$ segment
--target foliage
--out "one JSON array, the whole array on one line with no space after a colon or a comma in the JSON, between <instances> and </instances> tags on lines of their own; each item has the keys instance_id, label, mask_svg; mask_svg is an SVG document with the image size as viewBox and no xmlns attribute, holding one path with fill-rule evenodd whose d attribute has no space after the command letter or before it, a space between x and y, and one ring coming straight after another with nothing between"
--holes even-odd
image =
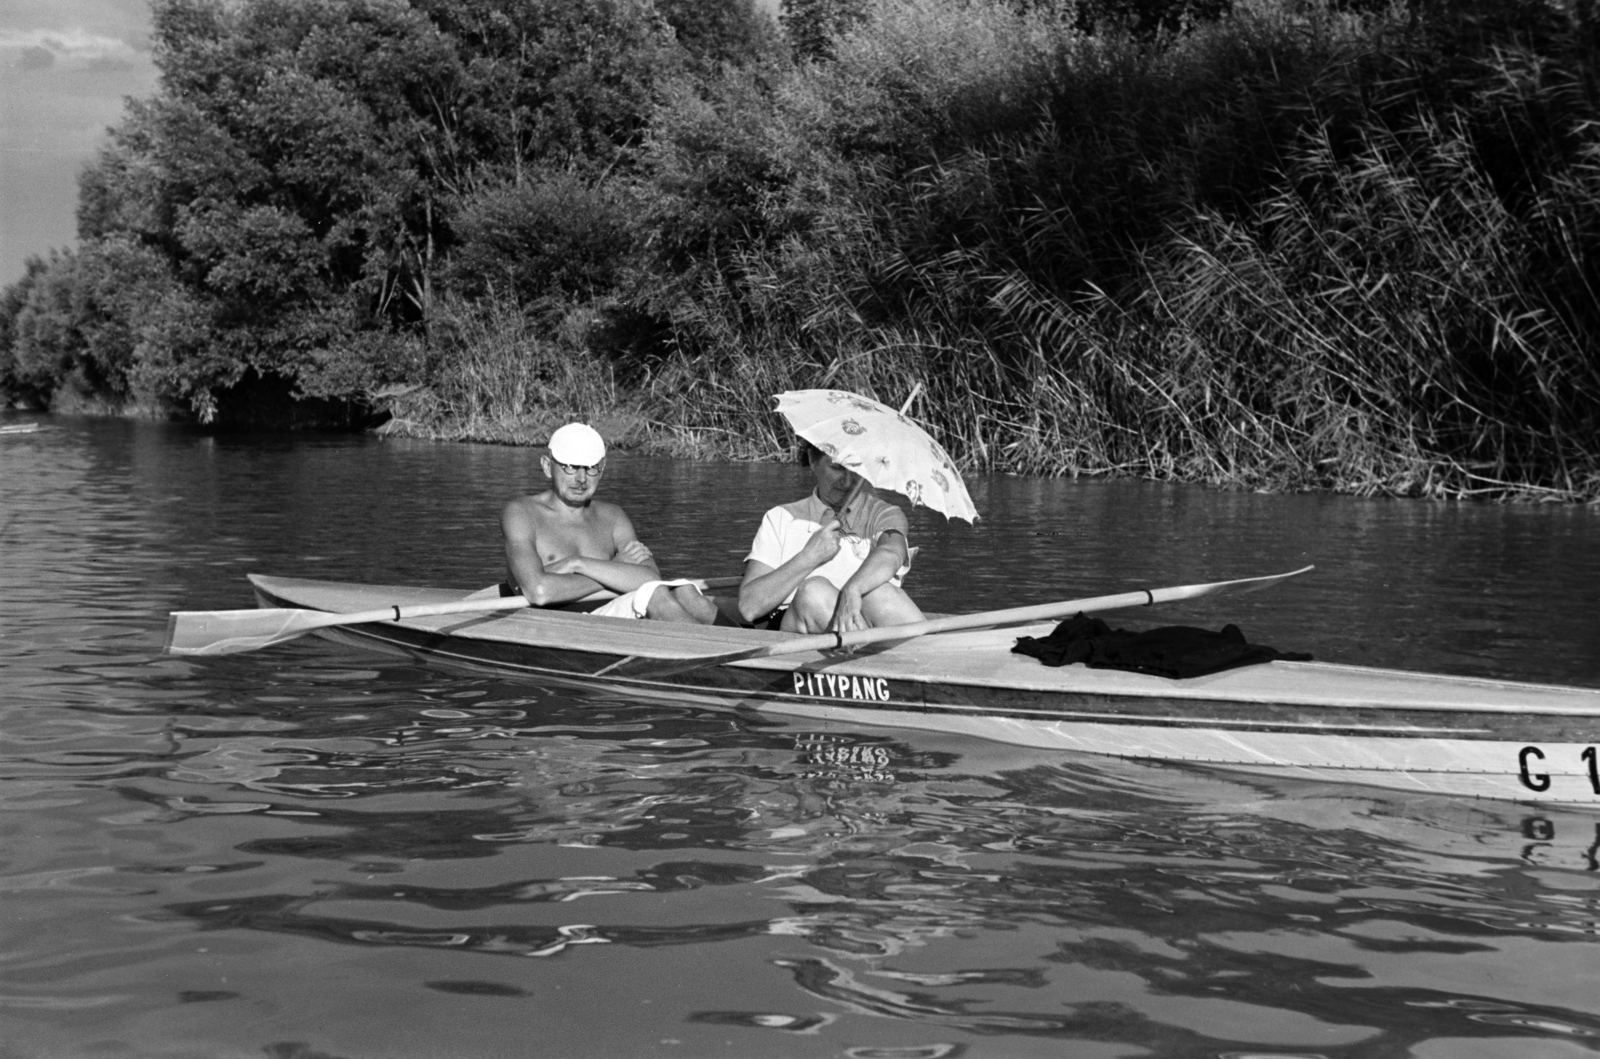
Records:
<instances>
[{"instance_id":1,"label":"foliage","mask_svg":"<svg viewBox=\"0 0 1600 1059\"><path fill-rule=\"evenodd\" d=\"M1198 24L1217 21L1233 10L1232 0L1077 0L1071 6L1075 27L1089 33L1108 28L1129 33L1140 38L1148 38L1158 34L1183 32ZM1382 5L1359 0L1370 7Z\"/></svg>"},{"instance_id":2,"label":"foliage","mask_svg":"<svg viewBox=\"0 0 1600 1059\"><path fill-rule=\"evenodd\" d=\"M25 262L25 274L20 279L0 290L0 393L22 405L46 405L55 379L37 379L19 370L16 351L17 323L40 277L49 267L45 259L30 255Z\"/></svg>"},{"instance_id":3,"label":"foliage","mask_svg":"<svg viewBox=\"0 0 1600 1059\"><path fill-rule=\"evenodd\" d=\"M487 172L518 182L532 165L553 168L572 166L597 171L619 164L645 131L656 81L672 69L678 57L671 30L649 0L414 0L414 7L428 15L433 31L453 52L453 76L413 112L429 123L430 154L443 185L456 194L467 192Z\"/></svg>"},{"instance_id":4,"label":"foliage","mask_svg":"<svg viewBox=\"0 0 1600 1059\"><path fill-rule=\"evenodd\" d=\"M153 13L161 91L133 105L83 182L79 235L87 242L127 240L161 253L209 332L203 341L150 346L153 374L207 417L214 389L234 384L247 370L296 378L312 390L327 390L334 380L359 388L382 384L391 356L366 355L395 342L385 334L426 333L448 251L478 237L477 258L492 257L507 234L487 229L482 188L519 188L531 175L562 167L598 172L617 165L645 127L655 81L676 62L670 30L645 0L529 0L513 5L476 0L405 5L377 0L257 0L232 6L213 0L160 0ZM155 336L166 332L134 303L118 327ZM117 389L116 372L87 382ZM465 233L455 223L464 203L468 209ZM88 351L76 360L93 365L103 358ZM49 270L71 285L66 264Z\"/></svg>"},{"instance_id":5,"label":"foliage","mask_svg":"<svg viewBox=\"0 0 1600 1059\"><path fill-rule=\"evenodd\" d=\"M455 226L461 244L448 265L451 288L465 297L495 300L541 312L594 301L616 287L619 270L631 244L627 213L628 205L609 185L592 186L568 171L540 171L518 184L501 184L483 188L458 205Z\"/></svg>"},{"instance_id":6,"label":"foliage","mask_svg":"<svg viewBox=\"0 0 1600 1059\"><path fill-rule=\"evenodd\" d=\"M619 410L677 452L759 456L787 449L770 395L791 386L846 385L898 404L920 382L918 414L968 466L1057 474L1134 474L1246 486L1439 496L1600 497L1600 28L1589 0L1470 0L1388 6L1366 0L795 0L782 6L783 48L747 0L159 0L156 33L161 91L130 108L81 186L79 250L40 262L0 298L0 386L15 397L62 385L186 400L204 417L216 393L249 372L287 376L306 395L373 395L419 432L509 438L560 412Z\"/></svg>"},{"instance_id":7,"label":"foliage","mask_svg":"<svg viewBox=\"0 0 1600 1059\"><path fill-rule=\"evenodd\" d=\"M780 21L794 56L803 61L833 59L836 40L866 19L864 0L781 0Z\"/></svg>"},{"instance_id":8,"label":"foliage","mask_svg":"<svg viewBox=\"0 0 1600 1059\"><path fill-rule=\"evenodd\" d=\"M401 428L433 436L495 440L525 440L547 437L550 429L571 418L589 422L616 421L626 406L605 363L575 347L571 335L539 333L515 307L493 300L474 302L452 298L442 301L434 337L437 362L427 384L394 387L389 399Z\"/></svg>"},{"instance_id":9,"label":"foliage","mask_svg":"<svg viewBox=\"0 0 1600 1059\"><path fill-rule=\"evenodd\" d=\"M679 44L686 51L692 69L701 76L713 76L724 66L739 66L771 56L780 45L777 28L772 19L752 0L656 0L656 8L673 30Z\"/></svg>"},{"instance_id":10,"label":"foliage","mask_svg":"<svg viewBox=\"0 0 1600 1059\"><path fill-rule=\"evenodd\" d=\"M181 331L187 307L160 254L126 240L110 239L89 244L78 252L54 253L48 261L34 263L23 283L7 292L13 306L10 371L19 390L47 399L59 389L123 399L156 392L160 388L153 376L160 369L149 353L151 344L160 342L162 324Z\"/></svg>"},{"instance_id":11,"label":"foliage","mask_svg":"<svg viewBox=\"0 0 1600 1059\"><path fill-rule=\"evenodd\" d=\"M1041 16L909 3L886 5L837 44L833 62L799 67L761 94L676 96L652 143L664 174L695 173L687 208L667 217L722 216L720 237L693 244L692 288L672 305L679 357L659 373L670 389L697 381L708 398L688 432L770 420L768 394L791 385L852 385L894 402L912 379L926 383L926 416L970 465L1047 473L1124 473L1263 486L1429 495L1593 496L1600 492L1594 329L1598 326L1593 61L1585 8L1562 20L1512 18L1493 4L1422 23L1408 16L1255 5L1158 48L1109 32L1086 38ZM1487 7L1520 30L1483 36Z\"/></svg>"}]
</instances>

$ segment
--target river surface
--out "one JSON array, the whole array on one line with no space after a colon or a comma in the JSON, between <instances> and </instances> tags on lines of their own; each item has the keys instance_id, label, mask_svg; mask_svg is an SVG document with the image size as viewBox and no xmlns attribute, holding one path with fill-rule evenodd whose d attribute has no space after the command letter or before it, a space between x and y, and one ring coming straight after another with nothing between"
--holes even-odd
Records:
<instances>
[{"instance_id":1,"label":"river surface","mask_svg":"<svg viewBox=\"0 0 1600 1059\"><path fill-rule=\"evenodd\" d=\"M1259 778L898 731L853 730L454 673L308 638L253 654L184 660L160 654L167 611L253 606L246 572L475 588L499 579L498 507L539 475L533 450L352 437L218 436L166 425L50 418L38 433L0 437L0 1056L324 1059L683 1056L939 1059L943 1057L1567 1057L1600 1052L1600 815ZM1315 562L1317 571L1273 590L1117 619L1241 626L1252 640L1334 661L1600 686L1600 508L1419 503L998 477L970 482L983 520L974 527L913 514L921 555L906 585L930 611L969 610L1282 571ZM601 493L623 503L669 575L735 574L760 513L808 488L798 466L705 464L615 456Z\"/></svg>"}]
</instances>

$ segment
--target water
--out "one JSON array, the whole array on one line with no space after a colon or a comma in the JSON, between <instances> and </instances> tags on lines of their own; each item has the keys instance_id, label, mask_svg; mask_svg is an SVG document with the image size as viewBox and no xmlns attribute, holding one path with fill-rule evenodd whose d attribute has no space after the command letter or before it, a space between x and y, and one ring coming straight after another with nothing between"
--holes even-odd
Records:
<instances>
[{"instance_id":1,"label":"water","mask_svg":"<svg viewBox=\"0 0 1600 1059\"><path fill-rule=\"evenodd\" d=\"M1600 1051L1600 816L1051 753L903 731L850 730L465 676L307 639L255 654L191 661L158 654L167 610L249 606L245 572L476 587L499 578L498 507L538 472L529 450L345 438L215 437L159 425L57 420L38 434L0 439L0 1057L418 1057L845 1056L1556 1057ZM1600 509L1444 505L1240 494L1151 485L995 478L971 483L984 520L976 527L913 519L922 552L908 585L929 610L966 610L1319 566L1298 583L1123 621L1239 622L1251 638L1330 660L1600 686ZM734 573L761 510L805 488L798 467L691 464L622 457L606 479L670 574Z\"/></svg>"}]
</instances>

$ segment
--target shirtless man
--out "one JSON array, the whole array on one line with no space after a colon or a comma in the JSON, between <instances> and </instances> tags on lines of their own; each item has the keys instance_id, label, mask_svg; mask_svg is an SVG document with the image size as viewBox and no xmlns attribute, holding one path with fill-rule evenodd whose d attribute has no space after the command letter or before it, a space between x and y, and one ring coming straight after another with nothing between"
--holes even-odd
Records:
<instances>
[{"instance_id":1,"label":"shirtless man","mask_svg":"<svg viewBox=\"0 0 1600 1059\"><path fill-rule=\"evenodd\" d=\"M817 487L808 498L768 510L754 540L739 593L740 617L754 623L788 602L779 627L794 632L850 631L871 627L924 621L923 613L899 585L909 563L908 524L902 511L878 498L869 483L805 441L801 441Z\"/></svg>"},{"instance_id":2,"label":"shirtless man","mask_svg":"<svg viewBox=\"0 0 1600 1059\"><path fill-rule=\"evenodd\" d=\"M638 540L630 520L619 506L594 499L605 465L606 447L598 432L586 424L570 423L555 431L541 460L542 471L552 485L543 492L514 499L506 504L501 519L510 583L536 607L610 599L592 612L608 616L712 624L717 607L687 581L664 581L649 549Z\"/></svg>"}]
</instances>

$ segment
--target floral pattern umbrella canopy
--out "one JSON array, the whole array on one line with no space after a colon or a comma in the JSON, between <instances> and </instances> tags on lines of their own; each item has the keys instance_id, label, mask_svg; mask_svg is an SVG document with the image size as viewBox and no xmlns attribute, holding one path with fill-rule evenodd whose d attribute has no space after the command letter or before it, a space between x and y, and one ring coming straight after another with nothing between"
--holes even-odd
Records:
<instances>
[{"instance_id":1,"label":"floral pattern umbrella canopy","mask_svg":"<svg viewBox=\"0 0 1600 1059\"><path fill-rule=\"evenodd\" d=\"M872 486L901 493L915 506L926 506L948 517L974 522L979 518L967 489L945 450L904 414L877 401L846 391L815 389L783 392L777 396L777 411L784 415L797 434L869 482Z\"/></svg>"}]
</instances>

